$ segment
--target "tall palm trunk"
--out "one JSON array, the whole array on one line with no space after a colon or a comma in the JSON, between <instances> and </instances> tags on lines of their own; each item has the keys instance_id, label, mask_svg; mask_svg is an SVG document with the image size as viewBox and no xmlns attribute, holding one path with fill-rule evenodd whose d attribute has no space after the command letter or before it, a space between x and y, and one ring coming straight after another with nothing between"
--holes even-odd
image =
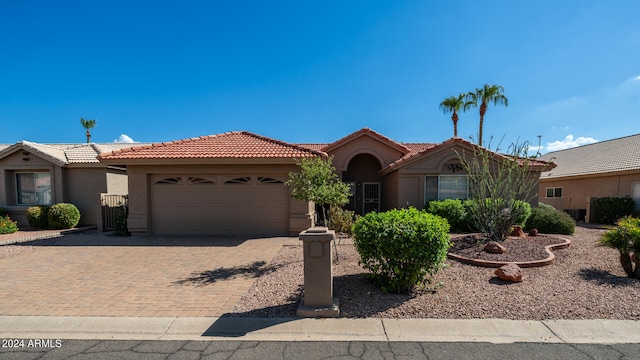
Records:
<instances>
[{"instance_id":1,"label":"tall palm trunk","mask_svg":"<svg viewBox=\"0 0 640 360\"><path fill-rule=\"evenodd\" d=\"M458 138L458 130L457 125L458 119L458 115L454 109L454 111L452 115L452 119L454 127L454 137Z\"/></svg>"},{"instance_id":2,"label":"tall palm trunk","mask_svg":"<svg viewBox=\"0 0 640 360\"><path fill-rule=\"evenodd\" d=\"M483 146L483 128L484 116L487 110L487 104L483 102L480 107L480 114L479 129L478 144L479 146Z\"/></svg>"}]
</instances>

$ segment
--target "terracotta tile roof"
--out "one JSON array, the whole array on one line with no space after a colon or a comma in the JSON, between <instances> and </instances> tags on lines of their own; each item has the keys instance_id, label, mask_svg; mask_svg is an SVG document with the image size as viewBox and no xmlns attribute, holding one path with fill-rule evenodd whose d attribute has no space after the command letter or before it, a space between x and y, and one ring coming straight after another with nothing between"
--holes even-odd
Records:
<instances>
[{"instance_id":1,"label":"terracotta tile roof","mask_svg":"<svg viewBox=\"0 0 640 360\"><path fill-rule=\"evenodd\" d=\"M477 145L458 137L455 137L438 144L403 144L412 150L410 153L395 161L380 171L381 174L385 174L402 167L413 160L421 157L448 146L457 144L472 148L477 148ZM530 159L530 166L540 168L542 172L555 166L555 165L543 160L534 159ZM492 152L497 156L507 158L508 156L503 154Z\"/></svg>"},{"instance_id":2,"label":"terracotta tile roof","mask_svg":"<svg viewBox=\"0 0 640 360\"><path fill-rule=\"evenodd\" d=\"M100 154L98 158L107 160L124 159L163 159L228 158L295 158L322 155L327 155L322 152L272 139L244 131L239 131L174 141L116 150Z\"/></svg>"},{"instance_id":3,"label":"terracotta tile roof","mask_svg":"<svg viewBox=\"0 0 640 360\"><path fill-rule=\"evenodd\" d=\"M629 136L563 150L548 153L542 156L540 159L555 162L558 166L551 171L542 175L541 179L549 179L576 176L598 174L604 174L625 171L640 171L640 134Z\"/></svg>"},{"instance_id":4,"label":"terracotta tile roof","mask_svg":"<svg viewBox=\"0 0 640 360\"><path fill-rule=\"evenodd\" d=\"M45 144L32 142L23 140L15 144L9 145L0 145L0 159L19 150L28 151L61 166L76 164L98 164L97 155L103 152L132 146L134 144L116 143L101 144L95 143L69 144Z\"/></svg>"},{"instance_id":5,"label":"terracotta tile roof","mask_svg":"<svg viewBox=\"0 0 640 360\"><path fill-rule=\"evenodd\" d=\"M309 149L317 151L324 151L323 149L329 145L331 144L323 143L319 143L317 144L295 144L295 145L303 147Z\"/></svg>"},{"instance_id":6,"label":"terracotta tile roof","mask_svg":"<svg viewBox=\"0 0 640 360\"><path fill-rule=\"evenodd\" d=\"M368 128L363 128L342 138L330 144L322 150L326 152L330 152L335 149L359 137L364 136L370 136L377 139L382 142L396 149L401 153L406 154L410 152L409 148L375 131Z\"/></svg>"},{"instance_id":7,"label":"terracotta tile roof","mask_svg":"<svg viewBox=\"0 0 640 360\"><path fill-rule=\"evenodd\" d=\"M438 144L430 143L401 143L410 150L410 153L404 156L407 156L411 154L414 154L427 149L435 146Z\"/></svg>"}]
</instances>

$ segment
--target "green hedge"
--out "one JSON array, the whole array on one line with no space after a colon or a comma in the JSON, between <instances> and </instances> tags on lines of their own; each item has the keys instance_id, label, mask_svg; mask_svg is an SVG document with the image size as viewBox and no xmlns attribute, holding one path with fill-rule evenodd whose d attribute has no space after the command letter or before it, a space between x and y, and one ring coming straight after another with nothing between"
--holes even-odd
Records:
<instances>
[{"instance_id":1,"label":"green hedge","mask_svg":"<svg viewBox=\"0 0 640 360\"><path fill-rule=\"evenodd\" d=\"M527 220L524 228L528 231L535 228L541 233L552 234L563 234L570 235L574 233L575 229L575 221L566 213L557 210L553 207L546 204L540 203L538 207L532 209L531 214Z\"/></svg>"},{"instance_id":2,"label":"green hedge","mask_svg":"<svg viewBox=\"0 0 640 360\"><path fill-rule=\"evenodd\" d=\"M426 211L430 213L444 218L448 221L453 232L477 232L478 228L471 215L471 209L476 206L476 200L470 199L465 200L453 199L445 199L447 200L431 201L425 206ZM529 203L518 200L516 200L513 205L521 210L520 215L516 220L515 224L524 226L528 218L531 214L532 209Z\"/></svg>"},{"instance_id":3,"label":"green hedge","mask_svg":"<svg viewBox=\"0 0 640 360\"><path fill-rule=\"evenodd\" d=\"M629 216L633 214L635 203L633 199L629 197L624 197L620 198L614 197L607 197L603 198L594 199L594 205L595 219L596 223L610 225L614 224L620 219L626 216Z\"/></svg>"},{"instance_id":4,"label":"green hedge","mask_svg":"<svg viewBox=\"0 0 640 360\"><path fill-rule=\"evenodd\" d=\"M68 203L59 203L50 207L48 214L48 219L49 227L55 229L67 229L75 227L79 223L80 217L80 213L76 206L72 204Z\"/></svg>"},{"instance_id":5,"label":"green hedge","mask_svg":"<svg viewBox=\"0 0 640 360\"><path fill-rule=\"evenodd\" d=\"M450 245L449 226L446 220L438 216L412 208L407 209L396 209L380 213L372 212L357 220L353 227L354 243L361 258L360 263L363 267L371 272L372 279L381 287L383 291L401 293L411 292L416 286L425 285L431 280L427 277L434 275L443 265Z\"/></svg>"}]
</instances>

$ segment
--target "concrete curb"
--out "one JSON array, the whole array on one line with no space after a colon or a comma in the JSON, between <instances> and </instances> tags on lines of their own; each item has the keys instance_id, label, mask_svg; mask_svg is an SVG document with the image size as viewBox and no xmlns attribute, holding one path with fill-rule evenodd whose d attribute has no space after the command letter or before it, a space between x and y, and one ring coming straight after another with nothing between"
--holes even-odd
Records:
<instances>
[{"instance_id":1,"label":"concrete curb","mask_svg":"<svg viewBox=\"0 0 640 360\"><path fill-rule=\"evenodd\" d=\"M8 245L38 240L60 237L64 235L79 233L90 231L96 231L98 227L94 226L88 226L86 227L77 228L62 230L49 230L37 231L38 235L25 235L18 238L0 241L0 245Z\"/></svg>"},{"instance_id":2,"label":"concrete curb","mask_svg":"<svg viewBox=\"0 0 640 360\"><path fill-rule=\"evenodd\" d=\"M246 318L224 317L190 318L162 317L145 318L139 317L66 317L44 316L0 316L0 338L37 339L95 339L142 340L180 340L307 341L377 341L400 342L406 341L447 342L519 343L524 342L547 343L584 343L597 344L640 343L640 321L624 320L560 320L530 321L495 319L450 320L444 319L377 319L371 318L351 319Z\"/></svg>"}]
</instances>

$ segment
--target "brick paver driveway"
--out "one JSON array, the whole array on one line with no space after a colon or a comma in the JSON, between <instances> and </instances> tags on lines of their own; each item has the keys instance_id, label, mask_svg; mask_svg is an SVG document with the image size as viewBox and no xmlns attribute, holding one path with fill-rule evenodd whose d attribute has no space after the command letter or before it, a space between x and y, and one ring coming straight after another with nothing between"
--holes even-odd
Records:
<instances>
[{"instance_id":1,"label":"brick paver driveway","mask_svg":"<svg viewBox=\"0 0 640 360\"><path fill-rule=\"evenodd\" d=\"M22 247L17 255L0 258L0 315L100 316L171 316L190 317L219 316L230 311L254 281L257 273L266 266L288 238L243 239L239 238L175 238L115 237L100 233L67 235L58 238L14 245Z\"/></svg>"}]
</instances>

